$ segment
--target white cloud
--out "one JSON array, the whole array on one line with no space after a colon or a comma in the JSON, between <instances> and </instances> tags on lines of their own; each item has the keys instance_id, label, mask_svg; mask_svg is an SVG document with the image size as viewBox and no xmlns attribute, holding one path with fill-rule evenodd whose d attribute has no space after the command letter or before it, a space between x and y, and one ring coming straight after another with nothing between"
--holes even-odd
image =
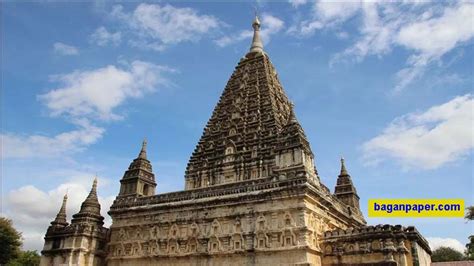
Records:
<instances>
[{"instance_id":1,"label":"white cloud","mask_svg":"<svg viewBox=\"0 0 474 266\"><path fill-rule=\"evenodd\" d=\"M160 86L165 86L169 85L169 81L163 76L165 72L174 71L167 67L141 61L133 61L128 67L128 69L122 69L112 65L97 69L88 71L77 71L67 74L54 76L53 80L59 82L62 86L52 90L45 94L38 96L51 111L53 115L57 115L66 114L75 117L86 117L97 118L103 120L120 119L119 115L113 113L114 108L120 105L128 98L137 98L142 96L146 93L156 90Z\"/></svg>"},{"instance_id":2,"label":"white cloud","mask_svg":"<svg viewBox=\"0 0 474 266\"><path fill-rule=\"evenodd\" d=\"M282 30L284 26L284 22L280 19L269 14L261 14L261 28L260 33L262 40L265 44L269 42L272 35L276 34ZM244 30L239 33L222 37L214 41L218 46L223 47L227 46L246 39L251 39L253 35L253 30Z\"/></svg>"},{"instance_id":3,"label":"white cloud","mask_svg":"<svg viewBox=\"0 0 474 266\"><path fill-rule=\"evenodd\" d=\"M412 168L433 169L441 166L447 163L458 160L470 152L474 148L473 133L474 118L473 114L474 106L474 100L472 95L468 94L469 95L459 96L448 102L440 105L434 106L421 113L411 113L395 119L387 126L381 134L363 144L363 150L365 154L365 158L369 164L376 163L389 158L393 158L399 161L401 165L407 168Z\"/></svg>"},{"instance_id":4,"label":"white cloud","mask_svg":"<svg viewBox=\"0 0 474 266\"><path fill-rule=\"evenodd\" d=\"M438 57L449 51L460 43L468 40L474 36L474 28L468 22L473 20L474 14L474 5L466 3L452 8L446 8L440 17L432 18L411 23L401 28L397 36L397 42L402 45L426 55L431 56Z\"/></svg>"},{"instance_id":5,"label":"white cloud","mask_svg":"<svg viewBox=\"0 0 474 266\"><path fill-rule=\"evenodd\" d=\"M340 53L334 56L331 61L331 65L338 61L348 59L360 62L368 55L381 55L390 51L391 49L391 38L394 28L398 25L397 21L392 21L389 23L384 22L380 17L377 5L374 3L368 3L362 6L363 20L363 24L360 30L363 36L352 46Z\"/></svg>"},{"instance_id":6,"label":"white cloud","mask_svg":"<svg viewBox=\"0 0 474 266\"><path fill-rule=\"evenodd\" d=\"M304 21L301 26L301 28L300 32L303 36L312 35L315 31L323 28L324 26L324 24L322 22L318 21ZM295 32L295 28L292 28L294 29L290 32Z\"/></svg>"},{"instance_id":7,"label":"white cloud","mask_svg":"<svg viewBox=\"0 0 474 266\"><path fill-rule=\"evenodd\" d=\"M329 65L344 61L351 61L360 62L367 56L375 55L382 56L392 51L393 47L403 47L411 53L406 62L406 66L395 75L397 83L393 91L399 92L418 78L422 76L426 69L433 61L440 60L442 56L468 41L474 37L474 29L472 25L474 14L474 4L467 2L461 2L454 5L431 5L426 7L426 3L406 2L392 3L394 2L350 1L338 2L316 1L313 6L313 17L307 20L303 20L299 25L291 27L293 32L304 36L312 35L318 30L329 29L337 34L337 29L347 21L359 23L359 36L352 45L334 56Z\"/></svg>"},{"instance_id":8,"label":"white cloud","mask_svg":"<svg viewBox=\"0 0 474 266\"><path fill-rule=\"evenodd\" d=\"M395 92L403 89L423 72L426 66L434 60L438 60L445 54L461 44L469 40L474 37L474 28L472 25L474 14L474 5L471 3L464 3L455 7L445 9L442 15L438 17L410 23L401 28L396 37L396 42L401 45L409 49L415 50L417 54L411 56L407 62L408 66L397 73L398 84L395 88Z\"/></svg>"},{"instance_id":9,"label":"white cloud","mask_svg":"<svg viewBox=\"0 0 474 266\"><path fill-rule=\"evenodd\" d=\"M318 19L327 24L332 24L339 23L343 22L354 15L361 7L363 1L316 1L313 6L313 10Z\"/></svg>"},{"instance_id":10,"label":"white cloud","mask_svg":"<svg viewBox=\"0 0 474 266\"><path fill-rule=\"evenodd\" d=\"M336 37L339 39L343 40L349 38L349 34L347 32L343 31L336 33Z\"/></svg>"},{"instance_id":11,"label":"white cloud","mask_svg":"<svg viewBox=\"0 0 474 266\"><path fill-rule=\"evenodd\" d=\"M12 219L16 228L22 232L24 240L24 249L31 250L41 250L44 242L43 238L47 228L56 215L61 205L63 196L68 192L67 212L69 223L71 216L79 211L81 203L85 200L90 190L93 178L91 174L87 173L81 173L68 181L49 191L44 191L32 185L24 186L10 191L2 200L7 203L4 215ZM105 218L105 226L110 226L111 220L107 213L114 199L114 196L104 197L99 197L99 201L101 205L101 213ZM100 196L100 188L108 181L99 177L98 186L98 193Z\"/></svg>"},{"instance_id":12,"label":"white cloud","mask_svg":"<svg viewBox=\"0 0 474 266\"><path fill-rule=\"evenodd\" d=\"M321 30L328 27L335 27L346 21L348 19L356 14L360 9L362 5L361 1L325 1L317 1L313 2L311 18L299 22L299 25L294 25L290 28L289 33L304 36L309 36L315 33L317 30ZM296 0L296 4L292 1L289 2L295 7L297 7L301 4Z\"/></svg>"},{"instance_id":13,"label":"white cloud","mask_svg":"<svg viewBox=\"0 0 474 266\"><path fill-rule=\"evenodd\" d=\"M107 46L105 45L111 44L117 46L121 41L121 32L117 32L113 33L108 31L105 27L102 26L98 28L91 34L90 39L91 42L96 44L100 46Z\"/></svg>"},{"instance_id":14,"label":"white cloud","mask_svg":"<svg viewBox=\"0 0 474 266\"><path fill-rule=\"evenodd\" d=\"M76 47L59 42L57 42L53 45L55 53L62 55L77 55L79 54L79 50Z\"/></svg>"},{"instance_id":15,"label":"white cloud","mask_svg":"<svg viewBox=\"0 0 474 266\"><path fill-rule=\"evenodd\" d=\"M178 8L170 5L148 4L139 4L133 12L129 13L125 12L122 6L118 5L113 8L112 16L125 24L136 37L130 43L132 46L161 51L170 45L190 41L196 41L219 27L219 20L213 16L207 15L200 15L194 8Z\"/></svg>"},{"instance_id":16,"label":"white cloud","mask_svg":"<svg viewBox=\"0 0 474 266\"><path fill-rule=\"evenodd\" d=\"M296 8L302 5L304 5L309 1L307 0L289 0L289 2L292 6Z\"/></svg>"},{"instance_id":17,"label":"white cloud","mask_svg":"<svg viewBox=\"0 0 474 266\"><path fill-rule=\"evenodd\" d=\"M1 143L2 157L3 159L14 158L36 158L55 157L69 154L80 151L99 140L102 136L105 130L102 128L91 125L87 120L76 120L74 123L79 126L79 129L61 133L52 137L41 135L33 135L27 136L17 135L9 133L1 134Z\"/></svg>"},{"instance_id":18,"label":"white cloud","mask_svg":"<svg viewBox=\"0 0 474 266\"><path fill-rule=\"evenodd\" d=\"M427 237L427 242L428 240L431 249L434 250L440 247L449 247L454 249L462 253L466 250L465 245L464 245L459 241L457 239L449 238L431 237Z\"/></svg>"},{"instance_id":19,"label":"white cloud","mask_svg":"<svg viewBox=\"0 0 474 266\"><path fill-rule=\"evenodd\" d=\"M46 158L70 155L81 151L100 140L105 132L104 128L93 125L90 121L97 120L111 120L123 118L113 110L130 98L138 98L157 89L161 86L169 86L170 82L164 77L164 73L175 71L167 67L141 61L134 61L124 69L111 65L101 68L88 71L77 71L67 74L53 76L52 80L62 84L59 88L54 89L38 97L48 108L53 116L66 115L68 121L76 125L77 129L60 133L53 136L39 135L41 134L23 135L6 132L0 135L2 141L1 146L2 158Z\"/></svg>"}]
</instances>

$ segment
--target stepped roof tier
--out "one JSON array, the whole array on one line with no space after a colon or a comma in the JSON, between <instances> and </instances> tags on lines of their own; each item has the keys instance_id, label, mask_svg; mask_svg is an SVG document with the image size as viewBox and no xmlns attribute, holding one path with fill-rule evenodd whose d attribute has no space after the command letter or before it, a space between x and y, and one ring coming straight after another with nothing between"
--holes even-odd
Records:
<instances>
[{"instance_id":1,"label":"stepped roof tier","mask_svg":"<svg viewBox=\"0 0 474 266\"><path fill-rule=\"evenodd\" d=\"M306 135L295 114L293 105L285 93L260 37L260 21L256 17L252 24L254 34L249 52L241 59L231 76L185 169L185 190L154 195L156 183L145 151L146 143L121 180L120 192L109 210L112 221L107 248L107 265L250 265L416 265L429 265L429 248L423 238L414 230L397 226L367 227L359 205L359 197L343 160L334 195L320 180L314 162L314 155Z\"/></svg>"},{"instance_id":2,"label":"stepped roof tier","mask_svg":"<svg viewBox=\"0 0 474 266\"><path fill-rule=\"evenodd\" d=\"M97 178L95 178L90 192L86 199L81 205L80 211L78 213L74 214L71 222L72 224L85 223L95 223L100 226L101 226L105 223L103 222L104 218L100 212L100 204L98 200L97 191Z\"/></svg>"},{"instance_id":3,"label":"stepped roof tier","mask_svg":"<svg viewBox=\"0 0 474 266\"><path fill-rule=\"evenodd\" d=\"M253 22L254 36L250 50L239 62L227 83L221 96L188 163L185 175L186 181L186 189L192 189L270 176L274 174L276 149L280 146L279 139L281 131L294 129L300 134L296 137L303 144L305 149L311 157L313 156L308 142L301 126L294 115L293 105L288 98L280 82L276 71L268 55L264 52L262 42L259 35L260 23L257 17ZM291 128L286 129L287 124L292 124Z\"/></svg>"},{"instance_id":4,"label":"stepped roof tier","mask_svg":"<svg viewBox=\"0 0 474 266\"><path fill-rule=\"evenodd\" d=\"M356 205L347 205L345 201L334 196L327 187L321 184L314 163L314 156L303 128L296 118L293 104L286 94L279 80L275 69L263 47L260 37L260 22L257 16L253 22L254 36L248 53L241 59L231 76L219 100L189 161L185 174L185 190L157 195L148 195L139 191L140 183L134 186L126 182L141 174L133 174L129 172L141 170L151 174L151 166L146 156L146 141L139 155L132 163L122 179L121 191L111 207L109 215L126 215L133 207L134 213L150 210L167 210L173 206L183 206L204 205L209 207L221 204L225 201L234 201L244 197L248 200L286 198L290 190L296 196L310 195L347 224L357 227L366 223ZM124 193L130 190L134 193ZM357 208L353 210L347 207Z\"/></svg>"},{"instance_id":5,"label":"stepped roof tier","mask_svg":"<svg viewBox=\"0 0 474 266\"><path fill-rule=\"evenodd\" d=\"M66 211L67 200L68 198L66 193L63 198L63 201L60 209L54 221L51 222L52 227L53 226L60 227L64 227L68 225Z\"/></svg>"},{"instance_id":6,"label":"stepped roof tier","mask_svg":"<svg viewBox=\"0 0 474 266\"><path fill-rule=\"evenodd\" d=\"M52 225L47 233L42 265L50 265L56 261L64 261L63 257L66 253L73 263L82 265L81 258L90 258L110 266L139 265L367 265L429 265L429 246L414 228L397 226L367 226L359 206L359 197L343 159L334 194L320 182L314 162L314 156L305 133L295 115L293 105L286 95L260 38L260 20L256 17L252 25L254 33L250 49L237 65L222 94L187 165L184 190L155 195L156 182L150 162L147 158L145 140L138 156L130 165L122 177L120 191L108 212L112 219L110 230L97 229L93 235L98 252L88 250L90 235L80 241L60 240L69 231ZM95 183L79 214L73 216L72 224L64 228L76 229L84 223L75 224L87 216L88 224L94 226L97 220L89 219L100 215ZM58 248L63 243L80 243L81 249ZM61 211L58 220L63 221Z\"/></svg>"}]
</instances>

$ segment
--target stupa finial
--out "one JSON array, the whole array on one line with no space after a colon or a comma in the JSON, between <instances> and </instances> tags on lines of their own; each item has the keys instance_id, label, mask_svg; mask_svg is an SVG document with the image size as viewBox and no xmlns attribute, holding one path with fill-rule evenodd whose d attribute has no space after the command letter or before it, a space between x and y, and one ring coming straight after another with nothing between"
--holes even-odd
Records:
<instances>
[{"instance_id":1,"label":"stupa finial","mask_svg":"<svg viewBox=\"0 0 474 266\"><path fill-rule=\"evenodd\" d=\"M255 9L255 16L252 26L254 30L253 38L252 43L250 48L250 52L263 52L263 44L260 37L260 21L257 14L257 12Z\"/></svg>"},{"instance_id":2,"label":"stupa finial","mask_svg":"<svg viewBox=\"0 0 474 266\"><path fill-rule=\"evenodd\" d=\"M144 140L143 139L141 150L139 154L138 158L147 159L146 149L147 147L147 141L145 137Z\"/></svg>"},{"instance_id":3,"label":"stupa finial","mask_svg":"<svg viewBox=\"0 0 474 266\"><path fill-rule=\"evenodd\" d=\"M346 175L348 175L348 173L345 166L345 162L344 157L341 156L341 169L340 174L341 176Z\"/></svg>"},{"instance_id":4,"label":"stupa finial","mask_svg":"<svg viewBox=\"0 0 474 266\"><path fill-rule=\"evenodd\" d=\"M64 226L68 225L67 221L66 210L67 198L68 200L67 191L65 195L64 195L61 207L54 221L50 223L54 226Z\"/></svg>"}]
</instances>

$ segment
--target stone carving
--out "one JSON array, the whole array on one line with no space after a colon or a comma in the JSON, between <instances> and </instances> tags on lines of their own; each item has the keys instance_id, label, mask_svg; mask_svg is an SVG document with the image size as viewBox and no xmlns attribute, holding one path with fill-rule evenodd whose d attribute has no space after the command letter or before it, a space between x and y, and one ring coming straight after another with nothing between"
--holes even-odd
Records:
<instances>
[{"instance_id":1,"label":"stone carving","mask_svg":"<svg viewBox=\"0 0 474 266\"><path fill-rule=\"evenodd\" d=\"M221 251L221 242L219 238L215 236L211 236L209 239L209 244L208 249L210 253L216 253Z\"/></svg>"},{"instance_id":2,"label":"stone carving","mask_svg":"<svg viewBox=\"0 0 474 266\"><path fill-rule=\"evenodd\" d=\"M290 228L294 226L294 221L290 213L288 212L287 211L284 215L284 224L285 228Z\"/></svg>"},{"instance_id":3,"label":"stone carving","mask_svg":"<svg viewBox=\"0 0 474 266\"><path fill-rule=\"evenodd\" d=\"M210 231L211 236L216 236L220 235L221 231L221 226L219 222L217 221L219 220L214 220L211 225L211 233Z\"/></svg>"},{"instance_id":4,"label":"stone carving","mask_svg":"<svg viewBox=\"0 0 474 266\"><path fill-rule=\"evenodd\" d=\"M199 265L349 265L368 261L382 263L386 260L405 266L407 261L416 261L418 254L429 250L427 243L413 227L365 226L365 221L359 209L357 192L343 160L334 195L320 182L310 144L294 112L294 108L284 91L268 55L264 52L259 35L260 24L257 18L253 23L254 35L251 51L242 58L228 82L185 169L185 190L155 195L155 177L146 153L147 142L144 141L138 157L133 160L120 181L120 191L109 211L113 221L110 232L104 227L95 187L81 207L81 211L74 215L70 226L66 220L65 207L61 209L45 236L45 247L42 253L42 265L72 264L81 265Z\"/></svg>"},{"instance_id":5,"label":"stone carving","mask_svg":"<svg viewBox=\"0 0 474 266\"><path fill-rule=\"evenodd\" d=\"M190 238L187 242L187 253L193 253L197 252L197 248L199 244L197 238L195 237Z\"/></svg>"},{"instance_id":6,"label":"stone carving","mask_svg":"<svg viewBox=\"0 0 474 266\"><path fill-rule=\"evenodd\" d=\"M167 253L172 255L179 254L180 250L179 249L179 245L177 240L175 239L177 238L172 238L168 240L167 249Z\"/></svg>"},{"instance_id":7,"label":"stone carving","mask_svg":"<svg viewBox=\"0 0 474 266\"><path fill-rule=\"evenodd\" d=\"M158 227L155 225L154 225L150 227L150 239L157 239L159 234Z\"/></svg>"},{"instance_id":8,"label":"stone carving","mask_svg":"<svg viewBox=\"0 0 474 266\"><path fill-rule=\"evenodd\" d=\"M120 240L124 240L128 239L128 236L126 230L124 228L120 228L119 237Z\"/></svg>"},{"instance_id":9,"label":"stone carving","mask_svg":"<svg viewBox=\"0 0 474 266\"><path fill-rule=\"evenodd\" d=\"M168 236L169 239L177 239L179 236L179 227L175 224L173 224L170 228Z\"/></svg>"},{"instance_id":10,"label":"stone carving","mask_svg":"<svg viewBox=\"0 0 474 266\"><path fill-rule=\"evenodd\" d=\"M199 227L196 222L193 222L189 228L188 232L188 236L194 238L198 237L199 233Z\"/></svg>"},{"instance_id":11,"label":"stone carving","mask_svg":"<svg viewBox=\"0 0 474 266\"><path fill-rule=\"evenodd\" d=\"M135 231L135 239L142 239L141 231L140 228L136 228Z\"/></svg>"},{"instance_id":12,"label":"stone carving","mask_svg":"<svg viewBox=\"0 0 474 266\"><path fill-rule=\"evenodd\" d=\"M260 231L265 231L266 229L266 218L262 215L260 215L257 219L256 223L257 227L257 232Z\"/></svg>"}]
</instances>

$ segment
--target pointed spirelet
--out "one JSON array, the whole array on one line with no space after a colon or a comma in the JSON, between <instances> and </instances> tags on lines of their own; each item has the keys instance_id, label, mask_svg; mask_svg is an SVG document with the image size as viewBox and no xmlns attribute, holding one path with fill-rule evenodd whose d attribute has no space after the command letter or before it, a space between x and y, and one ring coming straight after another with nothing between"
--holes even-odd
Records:
<instances>
[{"instance_id":1,"label":"pointed spirelet","mask_svg":"<svg viewBox=\"0 0 474 266\"><path fill-rule=\"evenodd\" d=\"M142 147L140 152L138 158L145 159L147 159L147 155L146 151L147 145L147 141L145 138L142 143Z\"/></svg>"},{"instance_id":2,"label":"pointed spirelet","mask_svg":"<svg viewBox=\"0 0 474 266\"><path fill-rule=\"evenodd\" d=\"M96 176L93 181L93 185L91 189L90 194L92 194L93 193L96 197L97 195L96 196L97 192L97 176Z\"/></svg>"},{"instance_id":3,"label":"pointed spirelet","mask_svg":"<svg viewBox=\"0 0 474 266\"><path fill-rule=\"evenodd\" d=\"M290 110L289 118L288 119L287 124L296 123L297 123L297 121L296 117L294 113L294 105L295 104L291 103Z\"/></svg>"},{"instance_id":4,"label":"pointed spirelet","mask_svg":"<svg viewBox=\"0 0 474 266\"><path fill-rule=\"evenodd\" d=\"M348 174L348 173L345 166L345 162L343 157L341 157L341 167L340 176L347 176Z\"/></svg>"},{"instance_id":5,"label":"pointed spirelet","mask_svg":"<svg viewBox=\"0 0 474 266\"><path fill-rule=\"evenodd\" d=\"M98 201L97 190L97 177L95 177L93 183L92 187L88 196L83 203L82 203L80 212L90 212L100 214L100 205Z\"/></svg>"},{"instance_id":6,"label":"pointed spirelet","mask_svg":"<svg viewBox=\"0 0 474 266\"><path fill-rule=\"evenodd\" d=\"M263 52L263 44L260 37L260 22L257 15L256 15L254 20L252 24L252 26L254 30L253 38L250 50L251 53L255 52L259 53Z\"/></svg>"},{"instance_id":7,"label":"pointed spirelet","mask_svg":"<svg viewBox=\"0 0 474 266\"><path fill-rule=\"evenodd\" d=\"M90 222L92 221L99 224L99 225L103 225L103 218L100 213L100 204L98 200L97 191L97 177L95 177L93 183L92 187L89 194L82 204L79 212L73 215L72 224L86 222Z\"/></svg>"},{"instance_id":8,"label":"pointed spirelet","mask_svg":"<svg viewBox=\"0 0 474 266\"><path fill-rule=\"evenodd\" d=\"M338 198L343 202L349 206L355 208L355 209L351 211L355 211L360 214L359 196L357 195L357 191L345 166L345 161L343 157L341 157L341 171L338 177L336 182L335 191L334 195Z\"/></svg>"},{"instance_id":9,"label":"pointed spirelet","mask_svg":"<svg viewBox=\"0 0 474 266\"><path fill-rule=\"evenodd\" d=\"M66 193L63 198L63 201L60 209L54 221L50 223L52 224L50 225L57 226L66 226L68 225L66 211L67 200L68 198Z\"/></svg>"}]
</instances>

